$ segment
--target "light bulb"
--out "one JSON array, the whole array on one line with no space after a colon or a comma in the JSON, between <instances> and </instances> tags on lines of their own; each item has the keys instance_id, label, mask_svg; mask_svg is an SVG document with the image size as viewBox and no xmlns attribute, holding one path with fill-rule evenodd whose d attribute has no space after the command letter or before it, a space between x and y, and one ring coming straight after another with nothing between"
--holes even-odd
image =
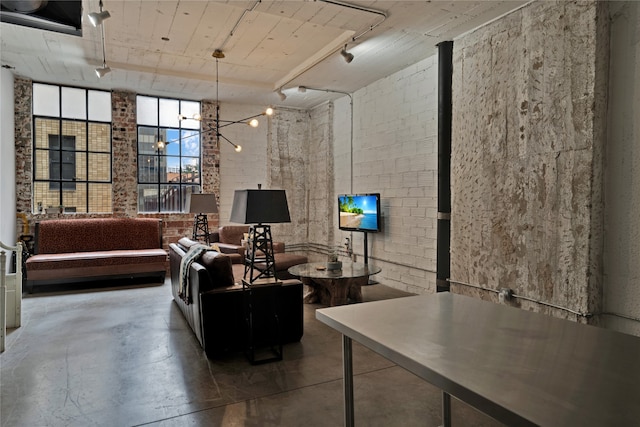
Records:
<instances>
[{"instance_id":1,"label":"light bulb","mask_svg":"<svg viewBox=\"0 0 640 427\"><path fill-rule=\"evenodd\" d=\"M268 116L274 115L273 114L274 112L273 108L269 107L265 110L265 114Z\"/></svg>"},{"instance_id":2,"label":"light bulb","mask_svg":"<svg viewBox=\"0 0 640 427\"><path fill-rule=\"evenodd\" d=\"M258 120L254 118L255 119L250 120L248 124L252 127L254 128L258 127L259 123L259 121Z\"/></svg>"},{"instance_id":3,"label":"light bulb","mask_svg":"<svg viewBox=\"0 0 640 427\"><path fill-rule=\"evenodd\" d=\"M235 150L236 152L240 152L242 151L242 147L239 145L235 145Z\"/></svg>"}]
</instances>

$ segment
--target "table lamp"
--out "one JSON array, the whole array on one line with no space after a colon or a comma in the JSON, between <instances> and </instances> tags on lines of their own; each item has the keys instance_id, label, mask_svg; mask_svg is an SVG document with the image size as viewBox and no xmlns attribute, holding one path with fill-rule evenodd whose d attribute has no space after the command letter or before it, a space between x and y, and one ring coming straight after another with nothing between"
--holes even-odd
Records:
<instances>
[{"instance_id":1,"label":"table lamp","mask_svg":"<svg viewBox=\"0 0 640 427\"><path fill-rule=\"evenodd\" d=\"M291 222L285 190L263 190L259 184L259 189L235 190L230 220L232 222L244 224L252 224L249 229L249 249L245 256L245 263L244 278L251 283L262 277L275 277L276 273L271 231L270 226L264 223L282 223ZM254 267L255 263L264 264L265 268L254 277L256 273Z\"/></svg>"},{"instance_id":2,"label":"table lamp","mask_svg":"<svg viewBox=\"0 0 640 427\"><path fill-rule=\"evenodd\" d=\"M206 213L218 213L216 196L215 194L201 193L192 193L187 196L186 207L186 211L190 213L195 213L192 240L200 240L202 237L208 246L210 244L209 237L208 222Z\"/></svg>"}]
</instances>

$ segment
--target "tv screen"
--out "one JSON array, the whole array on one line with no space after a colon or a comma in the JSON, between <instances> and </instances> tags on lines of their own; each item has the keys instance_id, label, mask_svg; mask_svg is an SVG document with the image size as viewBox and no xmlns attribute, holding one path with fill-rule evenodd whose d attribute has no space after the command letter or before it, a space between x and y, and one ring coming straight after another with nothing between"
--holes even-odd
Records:
<instances>
[{"instance_id":1,"label":"tv screen","mask_svg":"<svg viewBox=\"0 0 640 427\"><path fill-rule=\"evenodd\" d=\"M372 193L370 194L347 194L338 196L339 224L339 229L347 231L377 232L381 230L380 193Z\"/></svg>"}]
</instances>

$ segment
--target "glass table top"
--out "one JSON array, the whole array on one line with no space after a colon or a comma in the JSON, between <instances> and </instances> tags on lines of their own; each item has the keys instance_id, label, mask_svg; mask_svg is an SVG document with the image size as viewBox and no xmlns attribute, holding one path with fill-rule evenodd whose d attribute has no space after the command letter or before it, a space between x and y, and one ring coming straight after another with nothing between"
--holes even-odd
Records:
<instances>
[{"instance_id":1,"label":"glass table top","mask_svg":"<svg viewBox=\"0 0 640 427\"><path fill-rule=\"evenodd\" d=\"M315 262L296 265L289 268L288 271L292 275L300 277L333 279L346 278L354 278L367 276L379 273L382 269L374 265L354 262L343 262L341 270L328 270L326 262Z\"/></svg>"}]
</instances>

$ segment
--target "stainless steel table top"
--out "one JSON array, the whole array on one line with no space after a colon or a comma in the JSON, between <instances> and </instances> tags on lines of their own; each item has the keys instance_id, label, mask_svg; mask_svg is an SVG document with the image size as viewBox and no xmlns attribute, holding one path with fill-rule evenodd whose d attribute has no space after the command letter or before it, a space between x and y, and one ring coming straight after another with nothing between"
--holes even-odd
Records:
<instances>
[{"instance_id":1,"label":"stainless steel table top","mask_svg":"<svg viewBox=\"0 0 640 427\"><path fill-rule=\"evenodd\" d=\"M359 342L459 399L509 425L574 426L640 426L640 338L616 332L450 293L441 293L320 309L316 311L317 319Z\"/></svg>"},{"instance_id":2,"label":"stainless steel table top","mask_svg":"<svg viewBox=\"0 0 640 427\"><path fill-rule=\"evenodd\" d=\"M342 269L338 270L330 270L326 269L328 263L316 262L314 263L309 263L296 265L289 268L288 272L294 276L323 279L329 279L352 278L363 277L379 273L382 268L375 266L362 263L346 262L342 262Z\"/></svg>"}]
</instances>

